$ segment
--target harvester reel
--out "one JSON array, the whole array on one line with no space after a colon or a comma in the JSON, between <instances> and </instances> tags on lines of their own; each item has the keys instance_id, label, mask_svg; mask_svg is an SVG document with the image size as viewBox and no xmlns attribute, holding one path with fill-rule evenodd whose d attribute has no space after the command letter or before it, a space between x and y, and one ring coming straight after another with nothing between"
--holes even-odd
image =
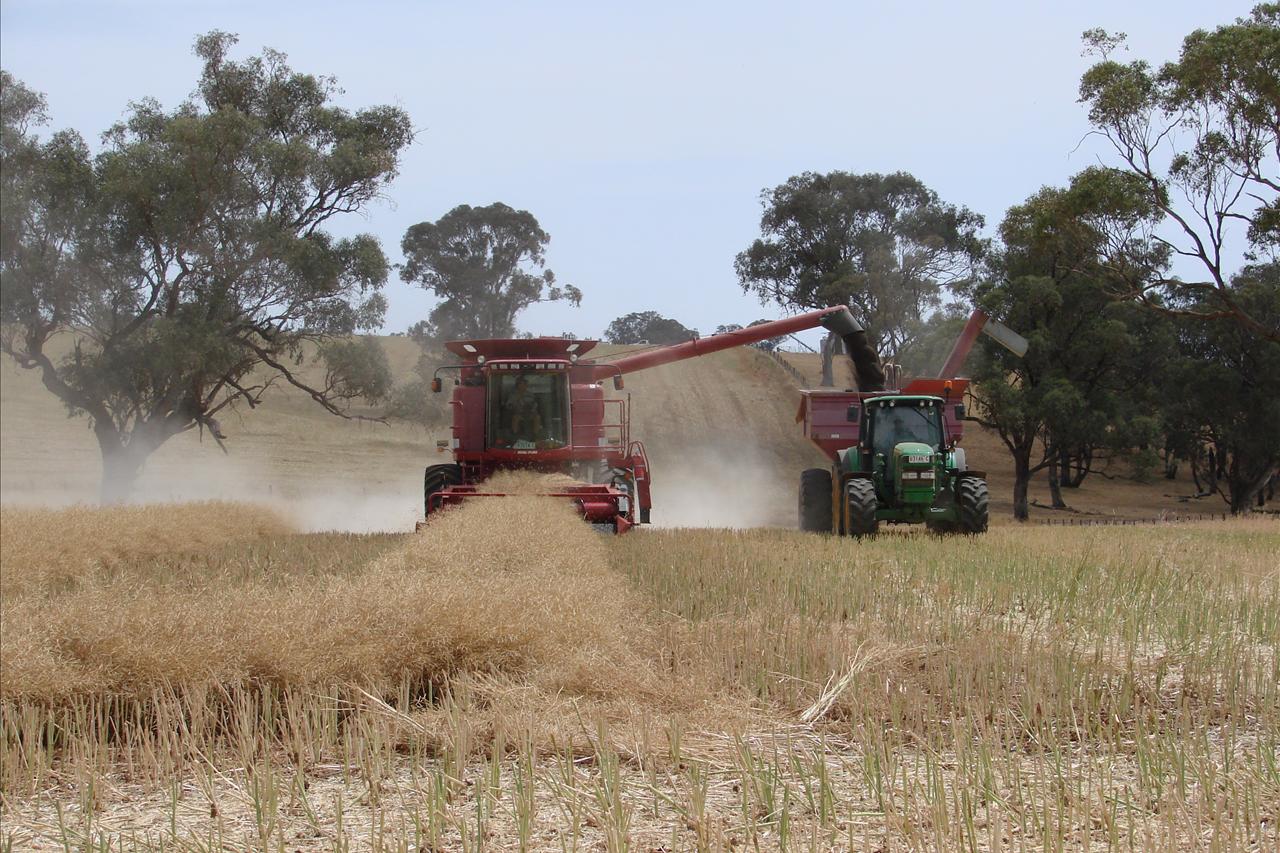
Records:
<instances>
[{"instance_id":1,"label":"harvester reel","mask_svg":"<svg viewBox=\"0 0 1280 853\"><path fill-rule=\"evenodd\" d=\"M845 488L845 529L847 534L859 538L875 535L878 531L877 504L874 484L870 479L860 478L850 479Z\"/></svg>"},{"instance_id":2,"label":"harvester reel","mask_svg":"<svg viewBox=\"0 0 1280 853\"><path fill-rule=\"evenodd\" d=\"M832 475L829 469L812 468L802 471L800 478L798 512L800 527L805 532L830 532L832 528L833 503L832 496Z\"/></svg>"}]
</instances>

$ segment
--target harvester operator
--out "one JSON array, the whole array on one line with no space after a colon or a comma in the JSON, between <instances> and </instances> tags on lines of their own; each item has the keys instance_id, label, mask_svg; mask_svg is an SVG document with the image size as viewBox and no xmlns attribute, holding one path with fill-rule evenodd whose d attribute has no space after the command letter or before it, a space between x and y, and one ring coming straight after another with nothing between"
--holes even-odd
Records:
<instances>
[{"instance_id":1,"label":"harvester operator","mask_svg":"<svg viewBox=\"0 0 1280 853\"><path fill-rule=\"evenodd\" d=\"M541 416L536 398L529 393L527 377L519 376L516 381L513 394L504 402L504 421L508 429L511 441L538 441L544 431Z\"/></svg>"}]
</instances>

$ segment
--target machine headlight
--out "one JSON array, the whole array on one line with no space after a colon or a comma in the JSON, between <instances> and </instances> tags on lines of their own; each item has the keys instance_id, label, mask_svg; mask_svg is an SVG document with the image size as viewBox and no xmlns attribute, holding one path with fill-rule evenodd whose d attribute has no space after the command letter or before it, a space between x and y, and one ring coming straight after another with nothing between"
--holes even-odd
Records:
<instances>
[{"instance_id":1,"label":"machine headlight","mask_svg":"<svg viewBox=\"0 0 1280 853\"><path fill-rule=\"evenodd\" d=\"M916 479L918 475L916 472L903 472L902 477L904 480L909 479Z\"/></svg>"},{"instance_id":2,"label":"machine headlight","mask_svg":"<svg viewBox=\"0 0 1280 853\"><path fill-rule=\"evenodd\" d=\"M919 479L924 479L931 480L935 478L935 472L931 471L923 471L919 473Z\"/></svg>"}]
</instances>

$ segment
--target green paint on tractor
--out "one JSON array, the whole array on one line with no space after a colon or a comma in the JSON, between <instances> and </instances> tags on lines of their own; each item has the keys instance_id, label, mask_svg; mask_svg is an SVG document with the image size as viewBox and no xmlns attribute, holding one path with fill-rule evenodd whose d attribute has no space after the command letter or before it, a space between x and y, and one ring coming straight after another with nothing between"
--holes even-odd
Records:
<instances>
[{"instance_id":1,"label":"green paint on tractor","mask_svg":"<svg viewBox=\"0 0 1280 853\"><path fill-rule=\"evenodd\" d=\"M861 537L876 533L880 523L924 524L938 533L982 533L988 524L988 494L983 472L967 470L963 454L944 421L944 408L949 402L937 396L898 394L867 395L848 407L847 421L857 428L857 443L837 450L832 470L814 469L805 472L801 479L800 512L804 528Z\"/></svg>"}]
</instances>

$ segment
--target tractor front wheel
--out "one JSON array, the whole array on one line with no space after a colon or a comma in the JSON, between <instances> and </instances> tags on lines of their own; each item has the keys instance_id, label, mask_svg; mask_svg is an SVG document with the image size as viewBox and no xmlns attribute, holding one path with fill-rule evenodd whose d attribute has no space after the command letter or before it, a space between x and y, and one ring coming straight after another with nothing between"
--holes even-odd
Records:
<instances>
[{"instance_id":1,"label":"tractor front wheel","mask_svg":"<svg viewBox=\"0 0 1280 853\"><path fill-rule=\"evenodd\" d=\"M958 521L955 529L963 534L972 535L986 532L988 528L989 514L989 497L987 483L982 479L975 477L962 477L957 487L956 501L958 513Z\"/></svg>"},{"instance_id":2,"label":"tractor front wheel","mask_svg":"<svg viewBox=\"0 0 1280 853\"><path fill-rule=\"evenodd\" d=\"M812 468L802 471L800 478L798 511L800 528L807 532L831 532L833 511L832 492L832 475L829 469Z\"/></svg>"},{"instance_id":3,"label":"tractor front wheel","mask_svg":"<svg viewBox=\"0 0 1280 853\"><path fill-rule=\"evenodd\" d=\"M432 510L431 505L431 499L434 494L449 486L461 484L462 480L460 465L450 463L433 465L426 468L424 476L424 515L429 516Z\"/></svg>"},{"instance_id":4,"label":"tractor front wheel","mask_svg":"<svg viewBox=\"0 0 1280 853\"><path fill-rule=\"evenodd\" d=\"M849 535L859 538L875 535L878 531L877 508L877 501L873 482L868 479L859 478L848 481L845 490L845 529Z\"/></svg>"}]
</instances>

